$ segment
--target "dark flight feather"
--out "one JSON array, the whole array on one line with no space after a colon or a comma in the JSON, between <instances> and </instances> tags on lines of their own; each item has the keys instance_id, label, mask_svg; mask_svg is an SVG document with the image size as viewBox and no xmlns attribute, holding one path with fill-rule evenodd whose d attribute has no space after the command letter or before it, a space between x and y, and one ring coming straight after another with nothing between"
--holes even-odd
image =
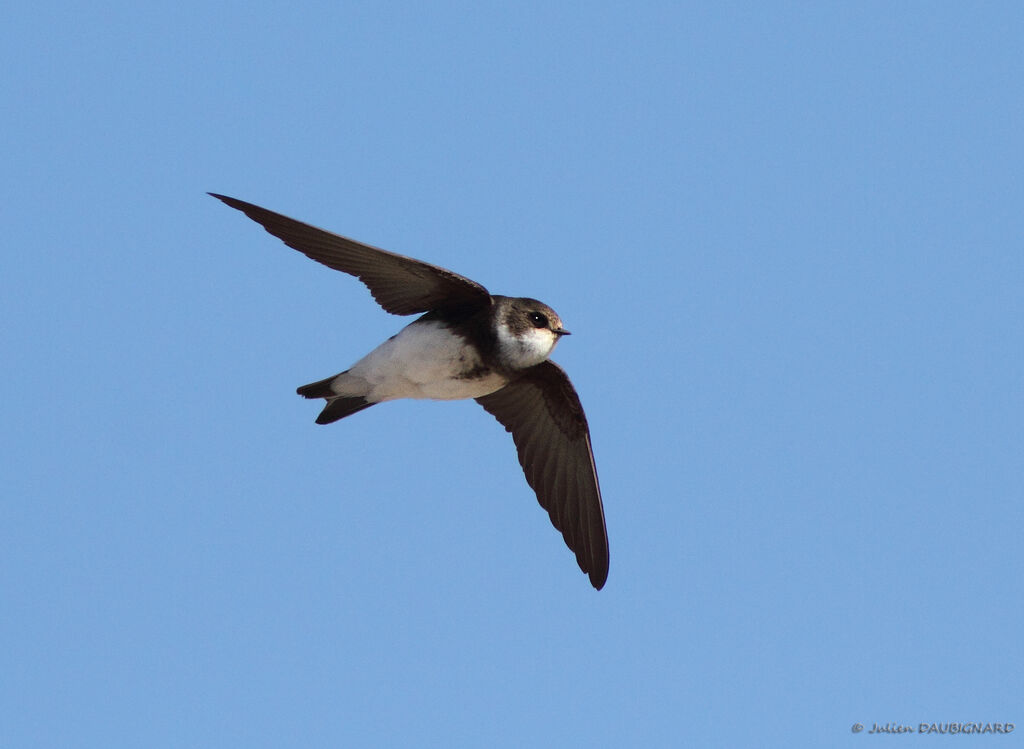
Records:
<instances>
[{"instance_id":1,"label":"dark flight feather","mask_svg":"<svg viewBox=\"0 0 1024 749\"><path fill-rule=\"evenodd\" d=\"M398 315L417 314L437 309L483 307L491 304L490 294L483 286L449 270L352 240L249 203L219 194L208 193L229 206L238 210L263 226L265 230L308 257L329 267L357 277L368 287L375 300L388 312Z\"/></svg>"},{"instance_id":2,"label":"dark flight feather","mask_svg":"<svg viewBox=\"0 0 1024 749\"><path fill-rule=\"evenodd\" d=\"M586 419L577 394L564 371L550 360L530 368L497 392L475 399L512 434L522 468L542 507L547 510L552 523L562 534L567 545L575 554L580 568L589 575L592 585L601 590L607 578L609 563L608 543L601 496Z\"/></svg>"}]
</instances>

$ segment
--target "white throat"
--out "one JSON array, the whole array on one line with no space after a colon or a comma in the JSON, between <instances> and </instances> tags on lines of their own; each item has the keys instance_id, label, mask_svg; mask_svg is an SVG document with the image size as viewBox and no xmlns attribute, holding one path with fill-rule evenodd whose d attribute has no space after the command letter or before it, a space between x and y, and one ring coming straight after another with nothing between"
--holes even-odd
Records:
<instances>
[{"instance_id":1,"label":"white throat","mask_svg":"<svg viewBox=\"0 0 1024 749\"><path fill-rule=\"evenodd\" d=\"M497 333L499 357L506 366L516 370L528 368L539 364L548 358L558 341L558 336L548 329L544 328L530 328L518 334L514 333L504 321L497 325Z\"/></svg>"}]
</instances>

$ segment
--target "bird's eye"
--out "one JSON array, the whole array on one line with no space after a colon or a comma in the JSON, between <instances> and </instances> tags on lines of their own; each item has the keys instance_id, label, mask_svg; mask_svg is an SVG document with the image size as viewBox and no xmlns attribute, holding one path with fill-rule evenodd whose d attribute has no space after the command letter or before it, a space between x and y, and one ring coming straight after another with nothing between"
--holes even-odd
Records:
<instances>
[{"instance_id":1,"label":"bird's eye","mask_svg":"<svg viewBox=\"0 0 1024 749\"><path fill-rule=\"evenodd\" d=\"M528 318L535 328L544 328L548 326L549 322L546 316L538 312L530 312Z\"/></svg>"}]
</instances>

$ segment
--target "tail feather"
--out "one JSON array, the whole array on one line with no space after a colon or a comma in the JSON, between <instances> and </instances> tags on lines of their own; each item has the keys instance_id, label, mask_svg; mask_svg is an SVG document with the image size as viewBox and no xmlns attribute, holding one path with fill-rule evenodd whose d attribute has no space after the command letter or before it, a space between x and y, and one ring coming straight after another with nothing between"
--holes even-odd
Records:
<instances>
[{"instance_id":1,"label":"tail feather","mask_svg":"<svg viewBox=\"0 0 1024 749\"><path fill-rule=\"evenodd\" d=\"M297 393L302 396L308 398L330 398L337 395L330 386L339 375L335 375L325 379L312 383L297 388Z\"/></svg>"},{"instance_id":2,"label":"tail feather","mask_svg":"<svg viewBox=\"0 0 1024 749\"><path fill-rule=\"evenodd\" d=\"M327 424L341 419L371 406L375 403L361 396L339 395L331 386L340 375L335 375L325 379L299 387L296 393L310 399L325 398L327 403L317 418L315 423L322 424Z\"/></svg>"},{"instance_id":3,"label":"tail feather","mask_svg":"<svg viewBox=\"0 0 1024 749\"><path fill-rule=\"evenodd\" d=\"M328 399L327 404L316 419L316 424L328 424L365 409L376 404L360 396L338 396Z\"/></svg>"}]
</instances>

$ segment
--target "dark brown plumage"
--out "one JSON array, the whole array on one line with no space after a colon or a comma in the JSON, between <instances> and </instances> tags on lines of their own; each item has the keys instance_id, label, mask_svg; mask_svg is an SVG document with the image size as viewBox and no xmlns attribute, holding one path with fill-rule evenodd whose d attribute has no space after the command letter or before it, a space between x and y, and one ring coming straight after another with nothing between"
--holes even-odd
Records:
<instances>
[{"instance_id":1,"label":"dark brown plumage","mask_svg":"<svg viewBox=\"0 0 1024 749\"><path fill-rule=\"evenodd\" d=\"M466 306L480 307L490 304L490 293L481 285L449 270L365 244L327 231L231 197L210 193L214 197L244 213L286 244L310 258L331 268L357 277L368 287L373 297L387 312L398 315L417 314L440 308Z\"/></svg>"},{"instance_id":2,"label":"dark brown plumage","mask_svg":"<svg viewBox=\"0 0 1024 749\"><path fill-rule=\"evenodd\" d=\"M579 566L586 571L595 589L601 589L607 579L609 560L608 543L598 481L587 422L578 395L564 371L555 363L546 361L525 371L503 388L476 400L512 434L522 468L542 507L548 511L552 524L561 531L567 546L575 552Z\"/></svg>"}]
</instances>

